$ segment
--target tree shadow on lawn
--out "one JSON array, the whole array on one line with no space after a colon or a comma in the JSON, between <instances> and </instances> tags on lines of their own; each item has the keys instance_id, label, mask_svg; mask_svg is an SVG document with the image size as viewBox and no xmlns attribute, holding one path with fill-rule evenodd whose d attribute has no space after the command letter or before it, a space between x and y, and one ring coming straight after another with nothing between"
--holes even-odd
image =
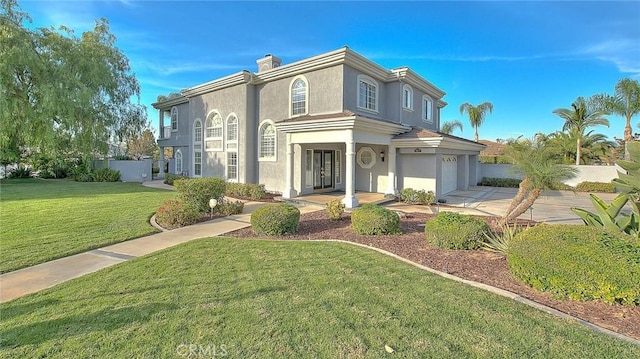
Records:
<instances>
[{"instance_id":1,"label":"tree shadow on lawn","mask_svg":"<svg viewBox=\"0 0 640 359\"><path fill-rule=\"evenodd\" d=\"M179 305L162 303L149 303L145 304L113 309L104 309L93 313L72 315L50 320L22 325L0 331L0 336L3 342L1 346L11 348L26 345L39 345L51 340L62 340L67 337L78 335L85 335L90 332L103 331L113 331L136 322L145 322L151 320L154 314L177 309Z\"/></svg>"}]
</instances>

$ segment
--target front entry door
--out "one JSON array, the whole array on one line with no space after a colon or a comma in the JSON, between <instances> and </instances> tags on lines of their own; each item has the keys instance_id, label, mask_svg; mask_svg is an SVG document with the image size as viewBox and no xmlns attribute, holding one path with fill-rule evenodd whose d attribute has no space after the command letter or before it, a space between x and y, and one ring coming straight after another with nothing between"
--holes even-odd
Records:
<instances>
[{"instance_id":1,"label":"front entry door","mask_svg":"<svg viewBox=\"0 0 640 359\"><path fill-rule=\"evenodd\" d=\"M313 159L313 174L314 182L313 180L314 189L326 189L334 187L333 179L334 157L334 151L328 150L314 150Z\"/></svg>"}]
</instances>

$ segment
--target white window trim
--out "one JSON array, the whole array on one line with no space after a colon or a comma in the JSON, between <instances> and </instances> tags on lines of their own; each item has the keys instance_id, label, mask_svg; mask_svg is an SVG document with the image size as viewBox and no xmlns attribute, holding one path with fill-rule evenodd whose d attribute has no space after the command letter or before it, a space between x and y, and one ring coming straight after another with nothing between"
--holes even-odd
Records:
<instances>
[{"instance_id":1,"label":"white window trim","mask_svg":"<svg viewBox=\"0 0 640 359\"><path fill-rule=\"evenodd\" d=\"M341 150L336 150L335 153L335 159L334 157L335 167L334 171L335 179L335 184L341 184L342 182L342 167L341 169L342 163L342 159L341 154L342 156Z\"/></svg>"},{"instance_id":2,"label":"white window trim","mask_svg":"<svg viewBox=\"0 0 640 359\"><path fill-rule=\"evenodd\" d=\"M379 106L380 88L377 81L370 77L366 75L357 75L357 80L356 84L357 88L356 91L357 96L356 101L356 107L362 110L374 113L379 113ZM375 102L375 109L368 109L370 108L360 106L360 82L364 82L375 87L376 91Z\"/></svg>"},{"instance_id":3,"label":"white window trim","mask_svg":"<svg viewBox=\"0 0 640 359\"><path fill-rule=\"evenodd\" d=\"M239 121L238 116L234 113L230 113L232 114L229 114L224 122L224 126L223 130L226 134L226 138L225 145L227 146L227 150L237 150L237 145L235 149L229 149L228 147L229 143L233 143L237 144L239 139ZM235 118L236 122L236 138L235 140L231 140L228 132L229 128L229 123L231 119L232 119Z\"/></svg>"},{"instance_id":4,"label":"white window trim","mask_svg":"<svg viewBox=\"0 0 640 359\"><path fill-rule=\"evenodd\" d=\"M277 162L277 155L278 149L277 145L278 141L277 130L276 130L274 122L268 119L261 122L258 127L258 154L257 154L259 162ZM264 125L269 124L274 127L274 155L267 157L261 157L261 145L262 147L261 140L261 130Z\"/></svg>"},{"instance_id":5,"label":"white window trim","mask_svg":"<svg viewBox=\"0 0 640 359\"><path fill-rule=\"evenodd\" d=\"M433 100L428 96L423 94L422 99L422 114L421 116L423 121L429 123L433 123L434 121L433 116L434 118L433 109L434 109L433 104ZM426 102L429 102L431 105L430 118L426 117L425 115L427 111L426 110Z\"/></svg>"},{"instance_id":6,"label":"white window trim","mask_svg":"<svg viewBox=\"0 0 640 359\"><path fill-rule=\"evenodd\" d=\"M225 126L224 130L226 134L226 139L225 144L226 148L225 157L225 176L229 182L238 182L239 178L239 157L238 152L239 130L239 121L238 116L234 113L229 114L224 122ZM236 153L236 178L229 178L229 164L228 166L229 157L231 153ZM229 123L231 119L235 119L236 123L236 139L233 141L229 135ZM236 144L235 148L229 148L229 144Z\"/></svg>"},{"instance_id":7,"label":"white window trim","mask_svg":"<svg viewBox=\"0 0 640 359\"><path fill-rule=\"evenodd\" d=\"M294 77L290 83L289 88L289 113L290 117L294 117L306 115L309 113L309 83L307 79L304 75L299 75ZM293 93L293 84L298 80L302 80L305 84L305 108L304 113L298 114L293 114L293 103L292 99Z\"/></svg>"},{"instance_id":8,"label":"white window trim","mask_svg":"<svg viewBox=\"0 0 640 359\"><path fill-rule=\"evenodd\" d=\"M233 151L229 151L225 153L225 176L227 181L237 183L239 180L239 159L238 152L234 150ZM229 158L232 153L236 154L236 166L235 164L236 170L236 177L234 178L229 178L229 163L228 165Z\"/></svg>"},{"instance_id":9,"label":"white window trim","mask_svg":"<svg viewBox=\"0 0 640 359\"><path fill-rule=\"evenodd\" d=\"M413 94L414 94L412 87L408 84L404 84L402 88L402 105L403 109L413 111L414 98ZM405 94L407 90L409 95L408 103L407 105L406 101Z\"/></svg>"},{"instance_id":10,"label":"white window trim","mask_svg":"<svg viewBox=\"0 0 640 359\"><path fill-rule=\"evenodd\" d=\"M206 117L203 128L204 143L205 151L210 152L220 152L224 150L224 137L225 125L224 127L225 121L221 118L223 118L220 112L214 109L209 112ZM207 124L210 118L213 118L216 114L220 119L221 136L207 137L208 128ZM208 149L206 145L207 141L220 141L220 147L209 148Z\"/></svg>"},{"instance_id":11,"label":"white window trim","mask_svg":"<svg viewBox=\"0 0 640 359\"><path fill-rule=\"evenodd\" d=\"M193 149L192 153L193 155L192 164L191 169L192 167L192 176L195 177L202 177L203 168L202 161L202 150L204 134L204 129L203 122L199 118L194 121L193 132ZM200 145L200 150L198 151L200 154L201 159L200 168L200 174L196 174L195 167L196 163L195 162L196 145ZM195 124L199 122L201 127L202 132L200 141L195 141Z\"/></svg>"},{"instance_id":12,"label":"white window trim","mask_svg":"<svg viewBox=\"0 0 640 359\"><path fill-rule=\"evenodd\" d=\"M171 108L170 115L171 122L170 124L171 132L178 132L179 126L179 118L177 106L176 108L175 106ZM176 120L176 127L174 130L173 125L173 116L175 112Z\"/></svg>"},{"instance_id":13,"label":"white window trim","mask_svg":"<svg viewBox=\"0 0 640 359\"><path fill-rule=\"evenodd\" d=\"M377 159L377 155L376 153L371 147L365 146L366 147L361 147L358 151L356 157L356 161L361 168L365 169L369 169L373 167L376 163ZM372 159L370 163L366 164L362 162L362 156L364 152L368 152L371 153L371 157Z\"/></svg>"}]
</instances>

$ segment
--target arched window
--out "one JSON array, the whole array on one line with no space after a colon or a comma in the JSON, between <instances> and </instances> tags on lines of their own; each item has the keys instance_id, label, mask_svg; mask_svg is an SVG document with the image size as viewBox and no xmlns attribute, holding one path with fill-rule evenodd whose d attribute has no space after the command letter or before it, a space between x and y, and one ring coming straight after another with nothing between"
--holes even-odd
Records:
<instances>
[{"instance_id":1,"label":"arched window","mask_svg":"<svg viewBox=\"0 0 640 359\"><path fill-rule=\"evenodd\" d=\"M425 95L423 97L423 106L422 113L423 121L429 122L433 122L433 106L432 99Z\"/></svg>"},{"instance_id":2,"label":"arched window","mask_svg":"<svg viewBox=\"0 0 640 359\"><path fill-rule=\"evenodd\" d=\"M232 181L237 181L238 179L238 120L234 113L228 116L226 123L226 130L227 128L226 137L226 176L227 180Z\"/></svg>"},{"instance_id":3,"label":"arched window","mask_svg":"<svg viewBox=\"0 0 640 359\"><path fill-rule=\"evenodd\" d=\"M271 121L267 120L260 125L259 130L259 160L265 160L276 161L276 133L274 124Z\"/></svg>"},{"instance_id":4,"label":"arched window","mask_svg":"<svg viewBox=\"0 0 640 359\"><path fill-rule=\"evenodd\" d=\"M178 129L178 111L176 107L173 107L171 110L171 130L173 131L177 131Z\"/></svg>"},{"instance_id":5,"label":"arched window","mask_svg":"<svg viewBox=\"0 0 640 359\"><path fill-rule=\"evenodd\" d=\"M403 104L402 104L404 109L407 109L412 110L413 108L413 91L410 85L406 84L404 85L403 86Z\"/></svg>"},{"instance_id":6,"label":"arched window","mask_svg":"<svg viewBox=\"0 0 640 359\"><path fill-rule=\"evenodd\" d=\"M307 99L308 89L308 84L305 77L301 76L297 76L292 82L290 91L291 111L291 116L302 115L308 113L308 103Z\"/></svg>"},{"instance_id":7,"label":"arched window","mask_svg":"<svg viewBox=\"0 0 640 359\"><path fill-rule=\"evenodd\" d=\"M193 155L193 176L202 176L202 124L200 119L196 119L194 123L194 132Z\"/></svg>"},{"instance_id":8,"label":"arched window","mask_svg":"<svg viewBox=\"0 0 640 359\"><path fill-rule=\"evenodd\" d=\"M226 144L227 150L233 149L237 149L238 135L238 121L237 117L232 113L227 119L227 133Z\"/></svg>"},{"instance_id":9,"label":"arched window","mask_svg":"<svg viewBox=\"0 0 640 359\"><path fill-rule=\"evenodd\" d=\"M223 122L221 117L219 113L215 111L211 111L207 117L205 128L205 149L208 151L223 151Z\"/></svg>"},{"instance_id":10,"label":"arched window","mask_svg":"<svg viewBox=\"0 0 640 359\"><path fill-rule=\"evenodd\" d=\"M378 85L376 81L369 77L364 75L358 75L358 103L357 107L368 110L376 112L378 111Z\"/></svg>"},{"instance_id":11,"label":"arched window","mask_svg":"<svg viewBox=\"0 0 640 359\"><path fill-rule=\"evenodd\" d=\"M177 174L181 174L183 171L183 158L182 151L179 149L178 149L175 155L175 173Z\"/></svg>"}]
</instances>

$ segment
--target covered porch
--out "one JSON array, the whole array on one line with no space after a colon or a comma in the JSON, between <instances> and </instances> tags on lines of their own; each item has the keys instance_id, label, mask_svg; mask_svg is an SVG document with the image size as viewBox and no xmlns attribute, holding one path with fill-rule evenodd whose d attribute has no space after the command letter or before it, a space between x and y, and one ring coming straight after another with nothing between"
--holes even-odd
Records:
<instances>
[{"instance_id":1,"label":"covered porch","mask_svg":"<svg viewBox=\"0 0 640 359\"><path fill-rule=\"evenodd\" d=\"M395 152L389 145L393 137L410 129L409 127L389 122L362 117L349 111L339 113L310 116L303 116L287 120L276 124L276 128L286 135L286 162L285 187L283 191L283 198L289 199L301 196L316 196L311 197L326 203L338 196L343 196L342 201L347 208L357 208L363 195L356 195L356 189L365 190L357 194L366 193L377 195L382 199L385 193L395 193Z\"/></svg>"}]
</instances>

